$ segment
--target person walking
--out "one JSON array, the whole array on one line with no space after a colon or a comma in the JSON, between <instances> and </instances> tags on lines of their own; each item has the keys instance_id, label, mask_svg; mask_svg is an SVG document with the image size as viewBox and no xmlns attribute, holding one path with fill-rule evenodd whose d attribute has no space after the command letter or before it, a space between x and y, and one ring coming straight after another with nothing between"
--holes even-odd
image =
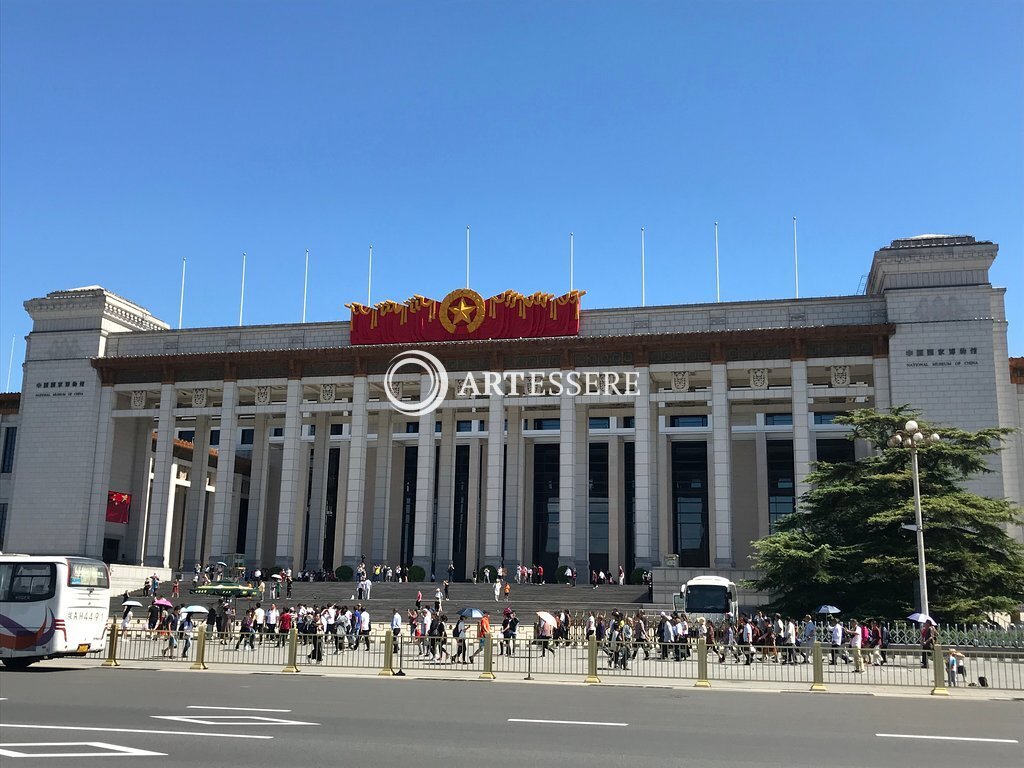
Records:
<instances>
[{"instance_id":1,"label":"person walking","mask_svg":"<svg viewBox=\"0 0 1024 768\"><path fill-rule=\"evenodd\" d=\"M493 588L494 601L499 602L500 595L501 591L501 585L500 581L495 581Z\"/></svg>"},{"instance_id":2,"label":"person walking","mask_svg":"<svg viewBox=\"0 0 1024 768\"><path fill-rule=\"evenodd\" d=\"M467 650L465 637L466 629L465 618L460 615L453 629L453 637L457 643L457 649L452 661L454 663L468 664L469 662L466 657Z\"/></svg>"},{"instance_id":3,"label":"person walking","mask_svg":"<svg viewBox=\"0 0 1024 768\"><path fill-rule=\"evenodd\" d=\"M399 646L402 623L402 617L397 608L393 608L393 614L391 623L391 627L393 647L393 654L399 653Z\"/></svg>"},{"instance_id":4,"label":"person walking","mask_svg":"<svg viewBox=\"0 0 1024 768\"><path fill-rule=\"evenodd\" d=\"M504 600L505 604L510 602L510 582L506 581L503 588Z\"/></svg>"},{"instance_id":5,"label":"person walking","mask_svg":"<svg viewBox=\"0 0 1024 768\"><path fill-rule=\"evenodd\" d=\"M816 641L816 627L812 618L808 613L805 617L801 632L800 641L801 653L803 657L802 663L809 663L809 654L813 649L814 642Z\"/></svg>"},{"instance_id":6,"label":"person walking","mask_svg":"<svg viewBox=\"0 0 1024 768\"><path fill-rule=\"evenodd\" d=\"M470 661L475 660L476 656L485 648L486 639L490 633L490 620L488 611L483 611L483 615L479 621L477 630L478 644L477 650L470 656Z\"/></svg>"},{"instance_id":7,"label":"person walking","mask_svg":"<svg viewBox=\"0 0 1024 768\"><path fill-rule=\"evenodd\" d=\"M863 638L862 629L857 619L853 619L850 629L850 645L852 652L855 673L864 673L864 665L861 651L863 643Z\"/></svg>"},{"instance_id":8,"label":"person walking","mask_svg":"<svg viewBox=\"0 0 1024 768\"><path fill-rule=\"evenodd\" d=\"M926 669L929 665L930 657L936 643L937 637L937 633L934 622L929 618L924 621L921 631L921 645L922 649L921 662L921 667Z\"/></svg>"}]
</instances>

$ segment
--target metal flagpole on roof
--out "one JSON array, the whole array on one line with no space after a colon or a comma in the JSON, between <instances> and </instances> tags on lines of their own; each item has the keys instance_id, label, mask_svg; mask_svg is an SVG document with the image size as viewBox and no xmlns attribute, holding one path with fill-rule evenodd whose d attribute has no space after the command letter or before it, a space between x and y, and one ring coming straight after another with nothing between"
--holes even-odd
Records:
<instances>
[{"instance_id":1,"label":"metal flagpole on roof","mask_svg":"<svg viewBox=\"0 0 1024 768\"><path fill-rule=\"evenodd\" d=\"M470 228L468 225L466 228L466 288L470 288Z\"/></svg>"},{"instance_id":2,"label":"metal flagpole on roof","mask_svg":"<svg viewBox=\"0 0 1024 768\"><path fill-rule=\"evenodd\" d=\"M715 244L715 256L716 278L716 301L721 302L720 291L719 255L718 226L717 220L714 224Z\"/></svg>"},{"instance_id":3,"label":"metal flagpole on roof","mask_svg":"<svg viewBox=\"0 0 1024 768\"><path fill-rule=\"evenodd\" d=\"M15 336L12 336L7 376L5 392L11 392L11 377L13 362L13 358L15 342Z\"/></svg>"},{"instance_id":4,"label":"metal flagpole on roof","mask_svg":"<svg viewBox=\"0 0 1024 768\"><path fill-rule=\"evenodd\" d=\"M797 237L797 219L794 215L793 220L793 230L794 252L795 285L795 298L799 299L799 285L798 262Z\"/></svg>"},{"instance_id":5,"label":"metal flagpole on roof","mask_svg":"<svg viewBox=\"0 0 1024 768\"><path fill-rule=\"evenodd\" d=\"M179 310L179 318L178 329L182 329L183 309L184 290L185 282L186 260L185 256L182 259L182 269L181 284Z\"/></svg>"},{"instance_id":6,"label":"metal flagpole on roof","mask_svg":"<svg viewBox=\"0 0 1024 768\"><path fill-rule=\"evenodd\" d=\"M645 228L641 226L641 274L642 306L646 306L645 291Z\"/></svg>"},{"instance_id":7,"label":"metal flagpole on roof","mask_svg":"<svg viewBox=\"0 0 1024 768\"><path fill-rule=\"evenodd\" d=\"M242 327L243 321L244 296L246 265L246 252L243 252L242 257L241 286L239 317L238 325Z\"/></svg>"},{"instance_id":8,"label":"metal flagpole on roof","mask_svg":"<svg viewBox=\"0 0 1024 768\"><path fill-rule=\"evenodd\" d=\"M373 253L373 247L371 243L369 246L368 271L367 306L371 306L372 273Z\"/></svg>"},{"instance_id":9,"label":"metal flagpole on roof","mask_svg":"<svg viewBox=\"0 0 1024 768\"><path fill-rule=\"evenodd\" d=\"M570 232L570 266L569 264L570 272L570 291L574 290L574 236L573 232Z\"/></svg>"},{"instance_id":10,"label":"metal flagpole on roof","mask_svg":"<svg viewBox=\"0 0 1024 768\"><path fill-rule=\"evenodd\" d=\"M305 266L304 281L303 298L302 319L302 323L306 322L307 291L308 281L309 249L305 249Z\"/></svg>"}]
</instances>

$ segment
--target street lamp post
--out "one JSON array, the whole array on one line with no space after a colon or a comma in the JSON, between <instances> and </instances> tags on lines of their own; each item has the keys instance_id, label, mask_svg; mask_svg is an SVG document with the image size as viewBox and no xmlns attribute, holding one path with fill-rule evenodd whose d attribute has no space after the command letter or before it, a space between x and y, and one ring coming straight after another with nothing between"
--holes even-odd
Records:
<instances>
[{"instance_id":1,"label":"street lamp post","mask_svg":"<svg viewBox=\"0 0 1024 768\"><path fill-rule=\"evenodd\" d=\"M918 459L918 446L924 443L937 443L941 440L937 433L926 435L920 431L916 420L906 422L904 430L897 431L888 441L890 447L908 449L911 454L911 458L914 498L919 581L920 612L925 615L929 615L928 594L927 590L923 526Z\"/></svg>"}]
</instances>

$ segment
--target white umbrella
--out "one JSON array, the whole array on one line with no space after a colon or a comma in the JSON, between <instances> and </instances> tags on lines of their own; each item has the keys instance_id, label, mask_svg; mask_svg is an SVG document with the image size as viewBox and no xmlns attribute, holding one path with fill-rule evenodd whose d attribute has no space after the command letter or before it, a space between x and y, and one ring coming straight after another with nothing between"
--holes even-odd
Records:
<instances>
[{"instance_id":1,"label":"white umbrella","mask_svg":"<svg viewBox=\"0 0 1024 768\"><path fill-rule=\"evenodd\" d=\"M209 609L203 606L197 605L193 605L182 609L182 613L209 613Z\"/></svg>"},{"instance_id":2,"label":"white umbrella","mask_svg":"<svg viewBox=\"0 0 1024 768\"><path fill-rule=\"evenodd\" d=\"M274 574L270 577L273 579L278 581L282 580L282 577L278 574Z\"/></svg>"},{"instance_id":3,"label":"white umbrella","mask_svg":"<svg viewBox=\"0 0 1024 768\"><path fill-rule=\"evenodd\" d=\"M935 623L933 619L929 615L920 613L914 613L906 617L911 621L922 624L928 621Z\"/></svg>"},{"instance_id":4,"label":"white umbrella","mask_svg":"<svg viewBox=\"0 0 1024 768\"><path fill-rule=\"evenodd\" d=\"M128 600L121 603L122 607L141 607L141 603L137 601L132 600Z\"/></svg>"},{"instance_id":5,"label":"white umbrella","mask_svg":"<svg viewBox=\"0 0 1024 768\"><path fill-rule=\"evenodd\" d=\"M551 613L543 611L537 611L536 614L541 620L550 625L555 626L557 622L555 618Z\"/></svg>"}]
</instances>

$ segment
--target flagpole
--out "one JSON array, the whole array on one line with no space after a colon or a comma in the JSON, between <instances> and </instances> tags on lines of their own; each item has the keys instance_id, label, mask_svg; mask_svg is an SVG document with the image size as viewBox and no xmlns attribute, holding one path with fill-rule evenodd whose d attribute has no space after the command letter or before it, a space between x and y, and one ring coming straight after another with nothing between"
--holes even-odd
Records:
<instances>
[{"instance_id":1,"label":"flagpole","mask_svg":"<svg viewBox=\"0 0 1024 768\"><path fill-rule=\"evenodd\" d=\"M470 288L470 228L468 225L466 228L466 288Z\"/></svg>"},{"instance_id":2,"label":"flagpole","mask_svg":"<svg viewBox=\"0 0 1024 768\"><path fill-rule=\"evenodd\" d=\"M369 246L368 275L367 305L367 306L371 306L372 272L372 265L373 247L371 243Z\"/></svg>"},{"instance_id":3,"label":"flagpole","mask_svg":"<svg viewBox=\"0 0 1024 768\"><path fill-rule=\"evenodd\" d=\"M183 305L185 281L186 263L186 258L182 257L182 265L181 288L180 292L179 315L178 329L182 329L183 309Z\"/></svg>"},{"instance_id":4,"label":"flagpole","mask_svg":"<svg viewBox=\"0 0 1024 768\"><path fill-rule=\"evenodd\" d=\"M717 220L714 224L715 242L715 255L716 277L716 301L721 302L720 289L719 257L718 223Z\"/></svg>"},{"instance_id":5,"label":"flagpole","mask_svg":"<svg viewBox=\"0 0 1024 768\"><path fill-rule=\"evenodd\" d=\"M574 236L573 232L570 232L570 293L574 288Z\"/></svg>"},{"instance_id":6,"label":"flagpole","mask_svg":"<svg viewBox=\"0 0 1024 768\"><path fill-rule=\"evenodd\" d=\"M13 363L13 358L15 343L15 336L12 336L7 377L5 392L11 392L11 375Z\"/></svg>"},{"instance_id":7,"label":"flagpole","mask_svg":"<svg viewBox=\"0 0 1024 768\"><path fill-rule=\"evenodd\" d=\"M645 228L641 227L641 274L642 306L646 306L645 291Z\"/></svg>"},{"instance_id":8,"label":"flagpole","mask_svg":"<svg viewBox=\"0 0 1024 768\"><path fill-rule=\"evenodd\" d=\"M305 249L305 266L304 281L303 298L302 319L302 323L306 322L307 289L308 283L309 249Z\"/></svg>"},{"instance_id":9,"label":"flagpole","mask_svg":"<svg viewBox=\"0 0 1024 768\"><path fill-rule=\"evenodd\" d=\"M246 265L246 252L243 252L242 257L241 288L240 300L239 319L238 324L242 327L243 321L244 296Z\"/></svg>"},{"instance_id":10,"label":"flagpole","mask_svg":"<svg viewBox=\"0 0 1024 768\"><path fill-rule=\"evenodd\" d=\"M793 235L794 257L795 281L795 291L796 295L795 298L799 299L799 285L798 262L797 237L797 219L794 215L793 220Z\"/></svg>"}]
</instances>

